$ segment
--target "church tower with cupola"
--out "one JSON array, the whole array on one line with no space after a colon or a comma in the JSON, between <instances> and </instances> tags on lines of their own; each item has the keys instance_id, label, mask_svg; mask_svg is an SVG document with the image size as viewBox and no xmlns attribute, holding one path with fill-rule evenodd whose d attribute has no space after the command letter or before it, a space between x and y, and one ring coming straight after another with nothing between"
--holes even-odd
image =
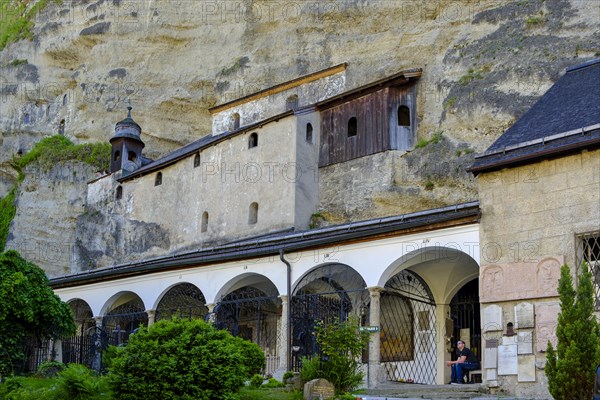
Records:
<instances>
[{"instance_id":1,"label":"church tower with cupola","mask_svg":"<svg viewBox=\"0 0 600 400\"><path fill-rule=\"evenodd\" d=\"M129 105L127 117L116 124L115 129L115 135L109 140L112 146L111 161L111 167L110 172L113 173L123 169L123 174L127 174L139 169L142 165L143 160L142 155L142 149L146 146L141 139L141 127L132 119L131 114L132 107Z\"/></svg>"}]
</instances>

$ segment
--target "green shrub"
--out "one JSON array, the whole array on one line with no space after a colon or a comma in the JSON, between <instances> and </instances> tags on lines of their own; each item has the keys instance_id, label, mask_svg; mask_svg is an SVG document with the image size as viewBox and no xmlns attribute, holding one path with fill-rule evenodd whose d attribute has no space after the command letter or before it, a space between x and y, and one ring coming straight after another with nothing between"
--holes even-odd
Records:
<instances>
[{"instance_id":1,"label":"green shrub","mask_svg":"<svg viewBox=\"0 0 600 400\"><path fill-rule=\"evenodd\" d=\"M4 250L9 231L10 224L14 217L16 213L15 201L17 189L13 187L6 196L0 199L0 252Z\"/></svg>"},{"instance_id":2,"label":"green shrub","mask_svg":"<svg viewBox=\"0 0 600 400\"><path fill-rule=\"evenodd\" d=\"M66 365L60 362L54 361L49 361L41 364L38 368L36 372L37 376L46 378L55 377L62 371L66 368Z\"/></svg>"},{"instance_id":3,"label":"green shrub","mask_svg":"<svg viewBox=\"0 0 600 400\"><path fill-rule=\"evenodd\" d=\"M244 360L244 365L247 370L247 377L250 378L256 374L260 374L266 365L266 361L265 356L262 350L254 343L250 341L237 337L231 338L236 342L237 346L239 346L241 354Z\"/></svg>"},{"instance_id":4,"label":"green shrub","mask_svg":"<svg viewBox=\"0 0 600 400\"><path fill-rule=\"evenodd\" d=\"M558 323L556 331L558 342L556 351L548 341L547 354L547 362L545 369L548 380L549 391L556 400L571 399L591 399L593 392L596 366L600 364L600 324L594 316L594 291L592 275L587 266L584 262L576 290L573 286L570 269L566 264L562 266L558 289L561 308L558 318Z\"/></svg>"},{"instance_id":5,"label":"green shrub","mask_svg":"<svg viewBox=\"0 0 600 400\"><path fill-rule=\"evenodd\" d=\"M368 333L359 331L359 324L357 318L351 318L346 321L327 324L317 323L316 328L316 339L322 354L314 357L310 360L303 358L301 377L304 382L319 378L327 379L334 385L337 394L341 394L356 388L362 381L364 375L361 370L361 359L362 351L366 347L368 339Z\"/></svg>"},{"instance_id":6,"label":"green shrub","mask_svg":"<svg viewBox=\"0 0 600 400\"><path fill-rule=\"evenodd\" d=\"M286 386L281 382L274 378L269 378L267 383L263 384L262 387L269 388L278 388Z\"/></svg>"},{"instance_id":7,"label":"green shrub","mask_svg":"<svg viewBox=\"0 0 600 400\"><path fill-rule=\"evenodd\" d=\"M151 400L232 400L238 398L236 393L249 377L249 371L254 367L246 364L252 361L246 356L249 352L254 355L257 351L249 351L249 346L243 345L241 339L234 338L225 330L217 330L209 324L200 320L177 319L158 321L149 328L141 328L139 332L131 336L129 343L122 351L118 351L113 357L110 368L109 379L113 392L114 398L121 400L136 400L141 398Z\"/></svg>"},{"instance_id":8,"label":"green shrub","mask_svg":"<svg viewBox=\"0 0 600 400\"><path fill-rule=\"evenodd\" d=\"M57 384L58 398L74 400L88 400L97 399L105 385L104 380L94 374L91 370L84 366L79 364L70 364L66 369L59 373Z\"/></svg>"},{"instance_id":9,"label":"green shrub","mask_svg":"<svg viewBox=\"0 0 600 400\"><path fill-rule=\"evenodd\" d=\"M292 371L288 371L284 373L282 378L284 382L288 379L294 377L294 372Z\"/></svg>"},{"instance_id":10,"label":"green shrub","mask_svg":"<svg viewBox=\"0 0 600 400\"><path fill-rule=\"evenodd\" d=\"M262 386L264 380L263 376L259 374L256 374L251 377L250 382L249 382L251 387L257 388L261 386Z\"/></svg>"}]
</instances>

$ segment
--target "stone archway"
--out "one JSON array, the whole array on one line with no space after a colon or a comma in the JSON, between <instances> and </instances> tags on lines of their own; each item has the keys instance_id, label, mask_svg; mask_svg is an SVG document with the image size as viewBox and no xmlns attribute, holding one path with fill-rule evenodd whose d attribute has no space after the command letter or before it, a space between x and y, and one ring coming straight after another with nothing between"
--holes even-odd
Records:
<instances>
[{"instance_id":1,"label":"stone archway","mask_svg":"<svg viewBox=\"0 0 600 400\"><path fill-rule=\"evenodd\" d=\"M181 283L173 286L164 294L158 303L155 316L156 321L164 319L170 319L176 316L183 318L187 318L204 319L208 313L205 297L201 291L194 285L190 283Z\"/></svg>"},{"instance_id":2,"label":"stone archway","mask_svg":"<svg viewBox=\"0 0 600 400\"><path fill-rule=\"evenodd\" d=\"M310 357L319 351L313 333L317 322L331 323L336 320L345 321L351 314L361 318L361 323L366 324L369 314L369 294L364 280L360 274L348 265L335 263L331 263L316 267L303 276L295 286L292 295L290 306L290 318L292 341L292 370L300 370L302 357Z\"/></svg>"}]
</instances>

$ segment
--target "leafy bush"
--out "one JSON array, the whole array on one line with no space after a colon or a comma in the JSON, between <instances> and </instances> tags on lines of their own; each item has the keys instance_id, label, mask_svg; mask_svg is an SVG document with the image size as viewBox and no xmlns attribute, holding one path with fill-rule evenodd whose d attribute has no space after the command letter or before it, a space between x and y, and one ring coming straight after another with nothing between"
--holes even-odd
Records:
<instances>
[{"instance_id":1,"label":"leafy bush","mask_svg":"<svg viewBox=\"0 0 600 400\"><path fill-rule=\"evenodd\" d=\"M43 362L37 369L36 375L40 377L48 378L57 376L58 374L66 368L66 365L60 362L54 361Z\"/></svg>"},{"instance_id":2,"label":"leafy bush","mask_svg":"<svg viewBox=\"0 0 600 400\"><path fill-rule=\"evenodd\" d=\"M338 394L346 392L355 388L361 383L364 375L361 370L361 359L362 351L366 346L368 338L368 333L359 331L359 324L357 318L351 318L346 321L327 324L317 323L316 330L316 339L321 351L321 355L310 360L303 359L301 375L304 382L317 378L325 378L333 384Z\"/></svg>"},{"instance_id":3,"label":"leafy bush","mask_svg":"<svg viewBox=\"0 0 600 400\"><path fill-rule=\"evenodd\" d=\"M262 375L258 374L256 374L252 376L250 380L250 386L256 388L260 387L263 383L264 379Z\"/></svg>"},{"instance_id":4,"label":"leafy bush","mask_svg":"<svg viewBox=\"0 0 600 400\"><path fill-rule=\"evenodd\" d=\"M160 321L147 328L141 328L139 332L131 336L128 345L113 356L110 367L109 379L115 399L124 400L136 400L142 398L150 400L231 400L239 398L236 393L249 377L249 371L253 369L253 357L260 350L256 344L253 351L239 339L232 337L228 332L216 329L204 321L196 320L173 319Z\"/></svg>"},{"instance_id":5,"label":"leafy bush","mask_svg":"<svg viewBox=\"0 0 600 400\"><path fill-rule=\"evenodd\" d=\"M269 388L278 388L286 386L281 382L274 378L269 378L268 382L262 385L262 387Z\"/></svg>"},{"instance_id":6,"label":"leafy bush","mask_svg":"<svg viewBox=\"0 0 600 400\"><path fill-rule=\"evenodd\" d=\"M106 389L106 384L104 380L96 375L89 369L83 365L75 364L70 364L66 369L59 374L57 385L57 399L84 400L91 400L99 398L100 393Z\"/></svg>"},{"instance_id":7,"label":"leafy bush","mask_svg":"<svg viewBox=\"0 0 600 400\"><path fill-rule=\"evenodd\" d=\"M292 371L288 371L284 373L282 378L284 382L288 379L294 377L294 372Z\"/></svg>"},{"instance_id":8,"label":"leafy bush","mask_svg":"<svg viewBox=\"0 0 600 400\"><path fill-rule=\"evenodd\" d=\"M11 250L0 254L0 312L0 374L5 375L17 372L16 367L23 357L22 348L22 342L26 336L31 336L40 339L57 338L74 334L76 328L70 307L59 298L50 288L47 277L42 269L21 257L18 252Z\"/></svg>"},{"instance_id":9,"label":"leafy bush","mask_svg":"<svg viewBox=\"0 0 600 400\"><path fill-rule=\"evenodd\" d=\"M572 399L580 400L592 398L595 376L596 366L600 364L600 325L594 315L594 290L591 272L588 267L584 262L577 289L574 289L569 266L562 265L558 289L561 307L556 333L558 342L556 351L548 341L546 372L550 394L557 400Z\"/></svg>"},{"instance_id":10,"label":"leafy bush","mask_svg":"<svg viewBox=\"0 0 600 400\"><path fill-rule=\"evenodd\" d=\"M43 169L49 169L59 162L70 161L82 161L95 167L97 171L108 170L110 165L111 148L110 144L106 143L85 144L75 145L67 138L61 135L54 135L56 136L47 137L35 144L32 149L21 157L13 159L13 165L17 170L21 170L31 163L36 162Z\"/></svg>"},{"instance_id":11,"label":"leafy bush","mask_svg":"<svg viewBox=\"0 0 600 400\"><path fill-rule=\"evenodd\" d=\"M9 231L10 224L14 217L16 213L16 208L15 203L17 188L13 187L6 196L0 199L0 251L4 250Z\"/></svg>"},{"instance_id":12,"label":"leafy bush","mask_svg":"<svg viewBox=\"0 0 600 400\"><path fill-rule=\"evenodd\" d=\"M231 338L236 342L240 349L242 356L244 359L244 364L247 369L247 377L249 378L255 375L260 373L266 366L266 361L265 356L261 349L254 343L250 341L237 337Z\"/></svg>"}]
</instances>

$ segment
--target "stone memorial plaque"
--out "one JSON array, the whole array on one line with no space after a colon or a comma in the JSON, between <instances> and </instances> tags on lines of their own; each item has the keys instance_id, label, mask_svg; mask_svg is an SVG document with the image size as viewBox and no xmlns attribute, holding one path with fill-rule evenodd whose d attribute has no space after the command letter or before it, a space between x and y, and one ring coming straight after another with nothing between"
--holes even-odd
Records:
<instances>
[{"instance_id":1,"label":"stone memorial plaque","mask_svg":"<svg viewBox=\"0 0 600 400\"><path fill-rule=\"evenodd\" d=\"M503 336L502 339L502 344L505 345L517 345L518 341L518 336L514 335L516 336Z\"/></svg>"},{"instance_id":2,"label":"stone memorial plaque","mask_svg":"<svg viewBox=\"0 0 600 400\"><path fill-rule=\"evenodd\" d=\"M550 341L556 349L557 343L556 331L557 325L558 314L560 311L560 305L557 301L556 303L540 304L536 304L535 311L536 324L535 328L536 346L536 350L539 352L545 352L546 350L548 341Z\"/></svg>"},{"instance_id":3,"label":"stone memorial plaque","mask_svg":"<svg viewBox=\"0 0 600 400\"><path fill-rule=\"evenodd\" d=\"M486 369L485 376L487 377L484 379L489 380L496 380L497 378L497 371L494 367L494 369Z\"/></svg>"},{"instance_id":4,"label":"stone memorial plaque","mask_svg":"<svg viewBox=\"0 0 600 400\"><path fill-rule=\"evenodd\" d=\"M515 307L516 325L516 329L530 328L534 328L534 306L532 303L524 302L516 305Z\"/></svg>"},{"instance_id":5,"label":"stone memorial plaque","mask_svg":"<svg viewBox=\"0 0 600 400\"><path fill-rule=\"evenodd\" d=\"M518 362L518 382L535 382L535 355L529 355L527 356L520 356Z\"/></svg>"},{"instance_id":6,"label":"stone memorial plaque","mask_svg":"<svg viewBox=\"0 0 600 400\"><path fill-rule=\"evenodd\" d=\"M322 399L324 400L333 399L335 395L335 390L334 385L325 379L315 379L308 382L304 385L304 400L318 400Z\"/></svg>"},{"instance_id":7,"label":"stone memorial plaque","mask_svg":"<svg viewBox=\"0 0 600 400\"><path fill-rule=\"evenodd\" d=\"M518 347L518 355L527 354L533 354L533 330L524 330L518 332L518 339L517 343Z\"/></svg>"},{"instance_id":8,"label":"stone memorial plaque","mask_svg":"<svg viewBox=\"0 0 600 400\"><path fill-rule=\"evenodd\" d=\"M517 348L517 344L512 344L508 345L502 345L498 347L498 375L518 375L518 367Z\"/></svg>"},{"instance_id":9,"label":"stone memorial plaque","mask_svg":"<svg viewBox=\"0 0 600 400\"><path fill-rule=\"evenodd\" d=\"M490 348L487 347L482 350L484 350L483 357L483 368L493 368L493 369L497 368L498 352L498 347Z\"/></svg>"},{"instance_id":10,"label":"stone memorial plaque","mask_svg":"<svg viewBox=\"0 0 600 400\"><path fill-rule=\"evenodd\" d=\"M498 331L503 329L502 318L502 307L495 305L491 305L484 308L483 316L484 318L483 324L484 332L494 331Z\"/></svg>"}]
</instances>

